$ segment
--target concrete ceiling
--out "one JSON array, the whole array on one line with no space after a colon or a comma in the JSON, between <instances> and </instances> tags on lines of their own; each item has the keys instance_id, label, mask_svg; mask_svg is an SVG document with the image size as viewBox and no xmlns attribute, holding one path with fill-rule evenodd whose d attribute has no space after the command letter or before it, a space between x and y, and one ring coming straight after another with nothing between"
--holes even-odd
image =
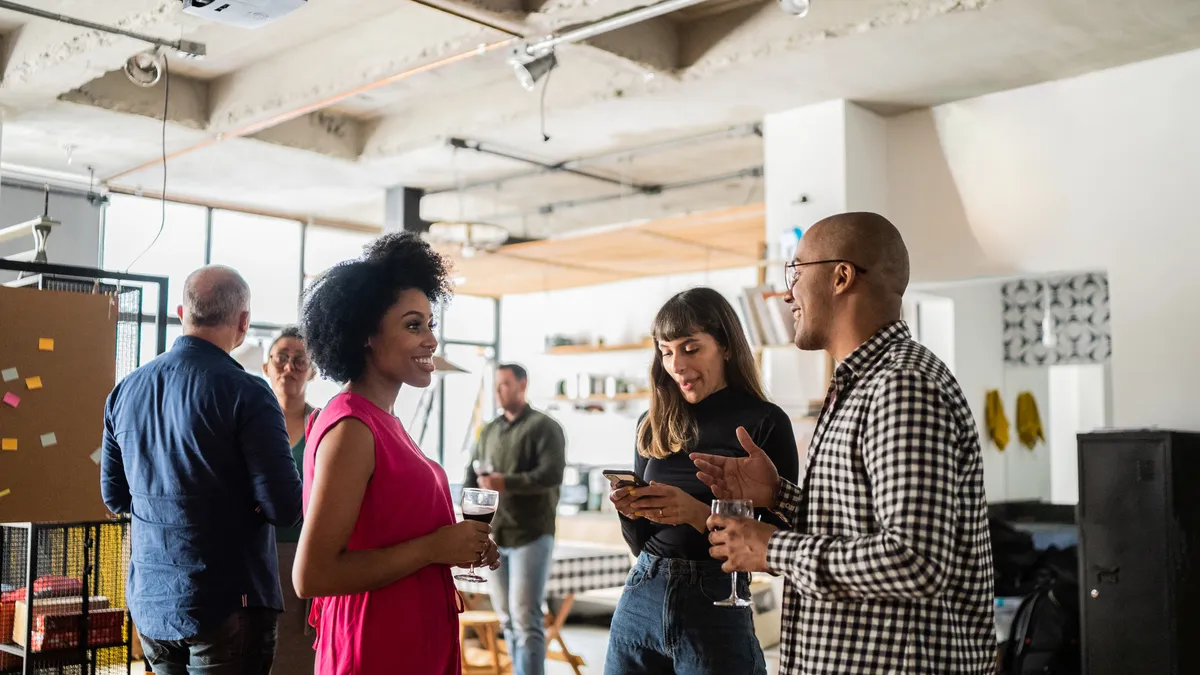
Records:
<instances>
[{"instance_id":1,"label":"concrete ceiling","mask_svg":"<svg viewBox=\"0 0 1200 675\"><path fill-rule=\"evenodd\" d=\"M748 203L762 198L759 178L732 175L762 164L761 138L744 132L662 151L624 156L620 152L758 122L765 114L834 98L848 98L890 114L1200 47L1200 2L1189 0L815 0L806 19L789 18L772 0L714 0L558 50L559 63L543 93L520 89L506 63L508 40L546 35L647 4L646 0L318 0L264 28L243 31L182 14L180 0L24 0L31 6L154 35L205 42L209 56L199 62L172 58L167 130L168 193L193 199L372 224L382 223L384 189L399 185L445 189L510 176L514 179L473 189L445 191L425 198L422 215L430 219L464 217L496 222L526 236ZM138 89L119 72L126 59L147 47L136 41L0 10L4 57L0 96L6 114L1 158L5 164L84 174L88 166L115 187L159 192L161 180L163 85ZM609 183L561 173L538 173L525 163L448 147L454 136L548 163L592 158L578 167L614 179ZM680 183L723 176L727 178L656 195L638 195L628 185Z\"/></svg>"}]
</instances>

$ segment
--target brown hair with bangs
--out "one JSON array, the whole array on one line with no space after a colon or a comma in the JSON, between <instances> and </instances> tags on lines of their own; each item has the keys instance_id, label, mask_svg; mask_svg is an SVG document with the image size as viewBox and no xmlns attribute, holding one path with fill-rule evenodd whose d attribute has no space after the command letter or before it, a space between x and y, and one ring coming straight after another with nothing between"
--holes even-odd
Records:
<instances>
[{"instance_id":1,"label":"brown hair with bangs","mask_svg":"<svg viewBox=\"0 0 1200 675\"><path fill-rule=\"evenodd\" d=\"M660 342L679 340L700 333L709 334L728 354L724 373L727 387L740 390L766 401L759 372L741 323L729 302L718 292L710 288L698 287L681 292L669 299L658 312L653 322L652 333L656 348L649 374L651 387L650 410L638 429L637 451L644 457L662 459L688 448L696 439L697 425L679 387L662 364L662 355L657 349Z\"/></svg>"}]
</instances>

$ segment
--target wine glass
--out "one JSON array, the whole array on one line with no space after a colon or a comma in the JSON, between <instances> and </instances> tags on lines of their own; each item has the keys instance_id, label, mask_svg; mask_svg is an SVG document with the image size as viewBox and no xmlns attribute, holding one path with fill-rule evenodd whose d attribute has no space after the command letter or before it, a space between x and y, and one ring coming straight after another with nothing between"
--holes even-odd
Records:
<instances>
[{"instance_id":1,"label":"wine glass","mask_svg":"<svg viewBox=\"0 0 1200 675\"><path fill-rule=\"evenodd\" d=\"M492 490L473 488L463 488L460 503L464 520L471 520L490 524L497 508L499 492ZM458 574L454 578L458 580L476 583L485 583L486 579L474 573L475 563L470 566L469 572Z\"/></svg>"},{"instance_id":2,"label":"wine glass","mask_svg":"<svg viewBox=\"0 0 1200 675\"><path fill-rule=\"evenodd\" d=\"M482 477L490 474L495 470L490 459L475 459L472 463L472 467L477 477Z\"/></svg>"},{"instance_id":3,"label":"wine glass","mask_svg":"<svg viewBox=\"0 0 1200 675\"><path fill-rule=\"evenodd\" d=\"M713 500L711 511L712 515L719 515L731 517L753 518L753 503L749 500ZM724 600L714 602L714 606L731 607L746 607L752 604L751 600L738 597L737 590L738 572L733 572L732 577L732 588L730 597Z\"/></svg>"}]
</instances>

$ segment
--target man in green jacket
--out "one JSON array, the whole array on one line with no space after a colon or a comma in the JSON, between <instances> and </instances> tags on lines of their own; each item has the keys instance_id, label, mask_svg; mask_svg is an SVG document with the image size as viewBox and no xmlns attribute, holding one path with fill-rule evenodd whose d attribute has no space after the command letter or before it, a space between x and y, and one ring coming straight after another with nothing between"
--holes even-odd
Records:
<instances>
[{"instance_id":1,"label":"man in green jacket","mask_svg":"<svg viewBox=\"0 0 1200 675\"><path fill-rule=\"evenodd\" d=\"M526 400L528 377L524 367L507 363L496 370L497 402L503 413L484 427L466 471L464 486L496 490L502 494L492 525L492 534L500 553L500 567L490 575L490 593L493 607L501 620L516 675L544 675L546 646L542 607L554 544L555 518L565 464L565 437L561 426L551 417L530 407Z\"/></svg>"}]
</instances>

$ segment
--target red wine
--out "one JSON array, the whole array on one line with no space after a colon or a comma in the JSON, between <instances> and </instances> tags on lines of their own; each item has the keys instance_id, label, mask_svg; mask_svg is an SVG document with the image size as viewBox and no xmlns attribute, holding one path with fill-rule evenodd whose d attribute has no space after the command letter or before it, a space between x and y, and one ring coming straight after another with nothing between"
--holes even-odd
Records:
<instances>
[{"instance_id":1,"label":"red wine","mask_svg":"<svg viewBox=\"0 0 1200 675\"><path fill-rule=\"evenodd\" d=\"M495 512L495 508L489 508L485 511L482 507L464 507L463 514L464 519L490 524L494 516Z\"/></svg>"}]
</instances>

